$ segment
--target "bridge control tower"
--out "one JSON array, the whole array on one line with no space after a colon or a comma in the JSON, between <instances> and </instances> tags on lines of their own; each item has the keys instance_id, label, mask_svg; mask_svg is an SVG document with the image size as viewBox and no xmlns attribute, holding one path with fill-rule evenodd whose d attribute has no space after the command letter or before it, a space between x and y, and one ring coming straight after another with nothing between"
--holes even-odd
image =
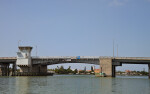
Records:
<instances>
[{"instance_id":1,"label":"bridge control tower","mask_svg":"<svg viewBox=\"0 0 150 94\"><path fill-rule=\"evenodd\" d=\"M16 65L20 67L22 73L23 72L28 72L32 71L30 70L32 66L31 61L31 53L32 47L28 46L19 46L21 47L17 47L19 48L19 52L17 52L17 58Z\"/></svg>"}]
</instances>

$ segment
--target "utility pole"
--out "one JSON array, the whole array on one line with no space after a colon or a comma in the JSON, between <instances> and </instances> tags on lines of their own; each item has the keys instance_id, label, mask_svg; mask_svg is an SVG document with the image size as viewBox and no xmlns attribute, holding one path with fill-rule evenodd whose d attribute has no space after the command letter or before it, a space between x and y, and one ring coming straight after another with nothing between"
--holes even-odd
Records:
<instances>
[{"instance_id":1,"label":"utility pole","mask_svg":"<svg viewBox=\"0 0 150 94\"><path fill-rule=\"evenodd\" d=\"M37 56L37 44L36 46L36 58Z\"/></svg>"},{"instance_id":2,"label":"utility pole","mask_svg":"<svg viewBox=\"0 0 150 94\"><path fill-rule=\"evenodd\" d=\"M118 43L117 45L117 58L118 56Z\"/></svg>"},{"instance_id":3,"label":"utility pole","mask_svg":"<svg viewBox=\"0 0 150 94\"><path fill-rule=\"evenodd\" d=\"M113 40L113 58L114 56L114 38Z\"/></svg>"},{"instance_id":4,"label":"utility pole","mask_svg":"<svg viewBox=\"0 0 150 94\"><path fill-rule=\"evenodd\" d=\"M19 48L21 40L19 40L18 43L18 51L19 53Z\"/></svg>"}]
</instances>

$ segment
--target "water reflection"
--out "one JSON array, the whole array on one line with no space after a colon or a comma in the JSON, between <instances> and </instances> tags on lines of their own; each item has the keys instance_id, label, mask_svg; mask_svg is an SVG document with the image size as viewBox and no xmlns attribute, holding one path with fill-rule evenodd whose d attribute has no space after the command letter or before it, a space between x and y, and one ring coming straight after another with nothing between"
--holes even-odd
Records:
<instances>
[{"instance_id":1,"label":"water reflection","mask_svg":"<svg viewBox=\"0 0 150 94\"><path fill-rule=\"evenodd\" d=\"M30 93L35 94L39 93L38 90L41 90L43 91L40 91L40 93L44 92L42 93L46 92L42 90L42 88L46 86L47 86L47 77L30 77L24 76L26 77L16 77L16 81L15 79L16 83L15 86L16 84L15 88L16 86L15 93L15 94L19 93L20 94L32 94Z\"/></svg>"},{"instance_id":2,"label":"water reflection","mask_svg":"<svg viewBox=\"0 0 150 94\"><path fill-rule=\"evenodd\" d=\"M69 75L61 75L57 76L33 77L0 77L0 94L135 94L150 94L150 80L144 77L142 78L128 77L130 78L125 77L109 78L101 78L93 76Z\"/></svg>"}]
</instances>

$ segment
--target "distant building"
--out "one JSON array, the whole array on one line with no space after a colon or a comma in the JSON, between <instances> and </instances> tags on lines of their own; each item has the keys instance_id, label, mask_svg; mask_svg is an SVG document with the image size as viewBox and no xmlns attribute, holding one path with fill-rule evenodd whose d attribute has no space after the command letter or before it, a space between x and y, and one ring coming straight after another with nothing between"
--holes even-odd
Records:
<instances>
[{"instance_id":1,"label":"distant building","mask_svg":"<svg viewBox=\"0 0 150 94\"><path fill-rule=\"evenodd\" d=\"M129 70L125 70L125 74L130 74L132 72Z\"/></svg>"},{"instance_id":2,"label":"distant building","mask_svg":"<svg viewBox=\"0 0 150 94\"><path fill-rule=\"evenodd\" d=\"M87 72L91 72L91 70L87 70Z\"/></svg>"},{"instance_id":3,"label":"distant building","mask_svg":"<svg viewBox=\"0 0 150 94\"><path fill-rule=\"evenodd\" d=\"M100 73L100 69L94 69L95 74L96 73Z\"/></svg>"},{"instance_id":4,"label":"distant building","mask_svg":"<svg viewBox=\"0 0 150 94\"><path fill-rule=\"evenodd\" d=\"M84 70L78 70L78 73L82 72Z\"/></svg>"}]
</instances>

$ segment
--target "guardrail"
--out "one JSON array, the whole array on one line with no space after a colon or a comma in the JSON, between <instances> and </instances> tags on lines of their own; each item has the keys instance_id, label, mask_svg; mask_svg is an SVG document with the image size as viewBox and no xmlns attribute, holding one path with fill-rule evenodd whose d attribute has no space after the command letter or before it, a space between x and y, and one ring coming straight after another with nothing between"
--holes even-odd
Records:
<instances>
[{"instance_id":1,"label":"guardrail","mask_svg":"<svg viewBox=\"0 0 150 94\"><path fill-rule=\"evenodd\" d=\"M37 56L34 56L31 58L36 59L99 59L99 56L39 56L41 57Z\"/></svg>"},{"instance_id":2,"label":"guardrail","mask_svg":"<svg viewBox=\"0 0 150 94\"><path fill-rule=\"evenodd\" d=\"M150 59L150 57L119 57L105 56L32 56L33 59L80 59L78 58L83 59L93 59L106 58L120 59ZM0 57L0 59L17 59L17 57Z\"/></svg>"},{"instance_id":3,"label":"guardrail","mask_svg":"<svg viewBox=\"0 0 150 94\"><path fill-rule=\"evenodd\" d=\"M116 59L146 59L150 60L150 57L113 57Z\"/></svg>"},{"instance_id":4,"label":"guardrail","mask_svg":"<svg viewBox=\"0 0 150 94\"><path fill-rule=\"evenodd\" d=\"M119 57L105 56L34 56L31 58L36 59L93 59L106 58L119 59L150 59L150 57Z\"/></svg>"},{"instance_id":5,"label":"guardrail","mask_svg":"<svg viewBox=\"0 0 150 94\"><path fill-rule=\"evenodd\" d=\"M0 59L17 59L17 57L0 57Z\"/></svg>"}]
</instances>

